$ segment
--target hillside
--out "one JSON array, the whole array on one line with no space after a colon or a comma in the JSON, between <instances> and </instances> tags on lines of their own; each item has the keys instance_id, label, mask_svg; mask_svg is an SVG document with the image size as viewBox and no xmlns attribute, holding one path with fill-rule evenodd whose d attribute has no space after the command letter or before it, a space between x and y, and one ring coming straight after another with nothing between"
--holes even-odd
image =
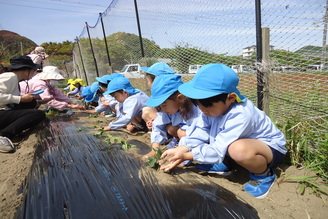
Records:
<instances>
[{"instance_id":1,"label":"hillside","mask_svg":"<svg viewBox=\"0 0 328 219\"><path fill-rule=\"evenodd\" d=\"M0 63L5 64L3 65L8 65L9 63L10 58L16 55L18 55L27 54L37 46L37 44L31 40L25 37L13 32L5 30L0 30Z\"/></svg>"},{"instance_id":2,"label":"hillside","mask_svg":"<svg viewBox=\"0 0 328 219\"><path fill-rule=\"evenodd\" d=\"M320 57L322 56L322 52L323 48L318 46L317 46L307 45L309 46L305 46L295 51L296 54L308 55L309 56Z\"/></svg>"}]
</instances>

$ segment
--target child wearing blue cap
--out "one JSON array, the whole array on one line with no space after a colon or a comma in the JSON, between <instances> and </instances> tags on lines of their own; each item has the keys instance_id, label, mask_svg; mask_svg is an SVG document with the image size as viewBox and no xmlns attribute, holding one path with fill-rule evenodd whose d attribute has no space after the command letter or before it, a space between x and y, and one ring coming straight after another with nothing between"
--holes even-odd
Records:
<instances>
[{"instance_id":1,"label":"child wearing blue cap","mask_svg":"<svg viewBox=\"0 0 328 219\"><path fill-rule=\"evenodd\" d=\"M200 113L199 109L194 105L192 103L190 99L184 96L178 91L178 87L183 83L180 75L172 74L163 74L155 78L151 91L152 94L146 103L148 107L157 107L158 111L157 116L153 123L151 135L151 140L152 148L158 148L168 140L171 135L173 137L170 143L165 148L173 148L177 146L179 139L185 136L195 117L197 117ZM157 153L154 150L143 156L143 159L153 156Z\"/></svg>"},{"instance_id":2,"label":"child wearing blue cap","mask_svg":"<svg viewBox=\"0 0 328 219\"><path fill-rule=\"evenodd\" d=\"M249 171L251 180L244 185L243 189L251 195L257 198L265 198L276 179L276 175L272 169L282 162L287 150L285 146L286 142L285 138L282 132L276 128L270 119L264 112L260 110L249 100L240 94L236 87L239 82L237 74L230 68L222 64L209 64L204 66L199 70L191 81L184 84L179 87L179 91L184 95L190 98L200 109L203 115L199 117L196 123L195 128L191 134L181 139L177 148L169 150L163 153L162 159L169 156L168 160L170 164L161 165L161 169L168 170L172 169L184 160L194 160L203 163L195 166L200 170L223 175L227 175L231 173L231 167L227 161L232 160Z\"/></svg>"},{"instance_id":3,"label":"child wearing blue cap","mask_svg":"<svg viewBox=\"0 0 328 219\"><path fill-rule=\"evenodd\" d=\"M149 98L146 94L139 90L134 88L130 83L129 79L122 77L116 77L110 81L108 85L107 90L104 94L109 94L116 99L119 103L116 108L117 116L117 120L110 123L108 126L104 127L104 131L115 130L126 127L128 131L133 132L133 131L144 130L146 127L144 122L141 117L142 112L142 108L146 106L146 102Z\"/></svg>"},{"instance_id":4,"label":"child wearing blue cap","mask_svg":"<svg viewBox=\"0 0 328 219\"><path fill-rule=\"evenodd\" d=\"M145 73L146 71L146 77L148 89L151 89L152 85L153 82L156 77L163 74L175 74L174 70L172 70L168 64L162 62L158 62L148 67L141 67L141 68ZM146 123L147 128L150 130L152 130L152 123L156 117L158 115L157 114L156 110L152 107L144 107L142 114L142 117Z\"/></svg>"},{"instance_id":5,"label":"child wearing blue cap","mask_svg":"<svg viewBox=\"0 0 328 219\"><path fill-rule=\"evenodd\" d=\"M91 86L86 86L83 90L81 96L82 97L83 97L87 105L90 105L96 107L93 109L87 109L86 112L92 114L101 113L107 110L105 109L107 108L103 108L101 104L102 91L100 90L100 86L98 82L94 82Z\"/></svg>"},{"instance_id":6,"label":"child wearing blue cap","mask_svg":"<svg viewBox=\"0 0 328 219\"><path fill-rule=\"evenodd\" d=\"M100 99L98 107L95 109L99 112L101 112L101 116L102 115L106 117L114 117L116 116L115 107L118 103L119 102L109 94L103 94L107 91L107 87L110 81L115 78L118 77L125 77L121 74L117 73L114 73L110 75L105 75L101 77L96 77L96 79L98 82L100 87L99 89L102 93L102 95Z\"/></svg>"}]
</instances>

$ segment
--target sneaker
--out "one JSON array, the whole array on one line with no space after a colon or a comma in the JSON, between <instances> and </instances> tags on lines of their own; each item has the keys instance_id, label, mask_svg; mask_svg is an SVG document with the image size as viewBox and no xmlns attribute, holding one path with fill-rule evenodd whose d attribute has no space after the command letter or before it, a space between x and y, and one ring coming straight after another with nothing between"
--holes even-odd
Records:
<instances>
[{"instance_id":1,"label":"sneaker","mask_svg":"<svg viewBox=\"0 0 328 219\"><path fill-rule=\"evenodd\" d=\"M177 147L179 142L176 138L173 137L171 141L166 145L166 148L169 149Z\"/></svg>"},{"instance_id":2,"label":"sneaker","mask_svg":"<svg viewBox=\"0 0 328 219\"><path fill-rule=\"evenodd\" d=\"M6 153L11 152L15 150L14 146L9 138L1 136L0 137L0 152L2 152Z\"/></svg>"},{"instance_id":3,"label":"sneaker","mask_svg":"<svg viewBox=\"0 0 328 219\"><path fill-rule=\"evenodd\" d=\"M233 171L226 165L222 162L221 163L213 164L196 164L195 167L200 170L203 171L205 171L209 173L215 173L222 176L230 176Z\"/></svg>"},{"instance_id":4,"label":"sneaker","mask_svg":"<svg viewBox=\"0 0 328 219\"><path fill-rule=\"evenodd\" d=\"M106 115L105 116L105 117L110 118L116 117L116 114L114 113L110 113Z\"/></svg>"},{"instance_id":5,"label":"sneaker","mask_svg":"<svg viewBox=\"0 0 328 219\"><path fill-rule=\"evenodd\" d=\"M250 176L251 180L249 182L245 184L243 189L248 193L256 198L260 199L264 198L268 195L269 191L273 185L275 181L276 177L276 175L271 169L269 173L267 176L262 176L256 175L251 173Z\"/></svg>"}]
</instances>

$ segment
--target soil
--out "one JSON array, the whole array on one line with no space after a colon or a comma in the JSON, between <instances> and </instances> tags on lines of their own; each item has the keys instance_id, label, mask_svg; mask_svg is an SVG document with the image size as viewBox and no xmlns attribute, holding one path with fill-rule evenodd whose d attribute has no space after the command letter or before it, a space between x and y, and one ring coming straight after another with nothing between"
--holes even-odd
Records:
<instances>
[{"instance_id":1,"label":"soil","mask_svg":"<svg viewBox=\"0 0 328 219\"><path fill-rule=\"evenodd\" d=\"M248 181L248 175L247 171L241 168L237 168L233 174L227 177L221 177L214 174L209 174L198 172L192 165L184 168L177 168L169 174L155 169L153 172L156 177L161 182L173 180L178 176L186 181L197 178L213 182L232 192L243 201L255 208L260 218L298 218L296 219L309 218L324 219L328 218L328 196L321 193L315 193L312 188L307 187L304 192L301 192L301 185L295 181L288 180L288 177L307 176L316 174L304 168L300 170L294 166L289 166L283 165L275 169L278 178L267 197L263 199L256 199L242 190L242 185ZM1 166L0 181L0 218L5 219L15 218L17 209L22 200L22 195L18 192L32 165L33 158L37 141L36 133L45 126L39 125L39 126L23 134L12 140L18 149L13 153L0 153L0 162ZM117 131L110 131L110 135L122 137L130 144L138 146L128 149L127 152L139 158L150 151L150 134L145 132L129 133L123 130ZM85 113L80 112L76 112L69 118L75 121L82 128L86 128L91 132L98 132L97 127L103 127L112 119L99 116L95 118ZM320 181L315 183L323 184Z\"/></svg>"}]
</instances>

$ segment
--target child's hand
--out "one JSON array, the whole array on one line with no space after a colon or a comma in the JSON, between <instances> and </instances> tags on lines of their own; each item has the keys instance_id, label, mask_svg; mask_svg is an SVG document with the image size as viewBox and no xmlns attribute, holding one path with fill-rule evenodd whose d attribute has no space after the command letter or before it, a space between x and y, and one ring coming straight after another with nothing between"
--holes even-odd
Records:
<instances>
[{"instance_id":1,"label":"child's hand","mask_svg":"<svg viewBox=\"0 0 328 219\"><path fill-rule=\"evenodd\" d=\"M132 124L128 124L126 127L126 128L129 132L133 132L135 128L136 127Z\"/></svg>"},{"instance_id":2,"label":"child's hand","mask_svg":"<svg viewBox=\"0 0 328 219\"><path fill-rule=\"evenodd\" d=\"M146 127L147 125L148 130L152 130L152 126L154 119L152 119L146 122Z\"/></svg>"},{"instance_id":3,"label":"child's hand","mask_svg":"<svg viewBox=\"0 0 328 219\"><path fill-rule=\"evenodd\" d=\"M106 126L106 128L105 126L103 130L106 131L110 131L111 130L110 126Z\"/></svg>"},{"instance_id":4,"label":"child's hand","mask_svg":"<svg viewBox=\"0 0 328 219\"><path fill-rule=\"evenodd\" d=\"M178 165L185 160L188 160L188 158L187 154L189 150L187 147L183 146L178 146L178 147L171 149L168 150L163 153L161 157L160 166L161 164L160 169L163 170L165 171L163 172L167 172L169 171Z\"/></svg>"}]
</instances>

